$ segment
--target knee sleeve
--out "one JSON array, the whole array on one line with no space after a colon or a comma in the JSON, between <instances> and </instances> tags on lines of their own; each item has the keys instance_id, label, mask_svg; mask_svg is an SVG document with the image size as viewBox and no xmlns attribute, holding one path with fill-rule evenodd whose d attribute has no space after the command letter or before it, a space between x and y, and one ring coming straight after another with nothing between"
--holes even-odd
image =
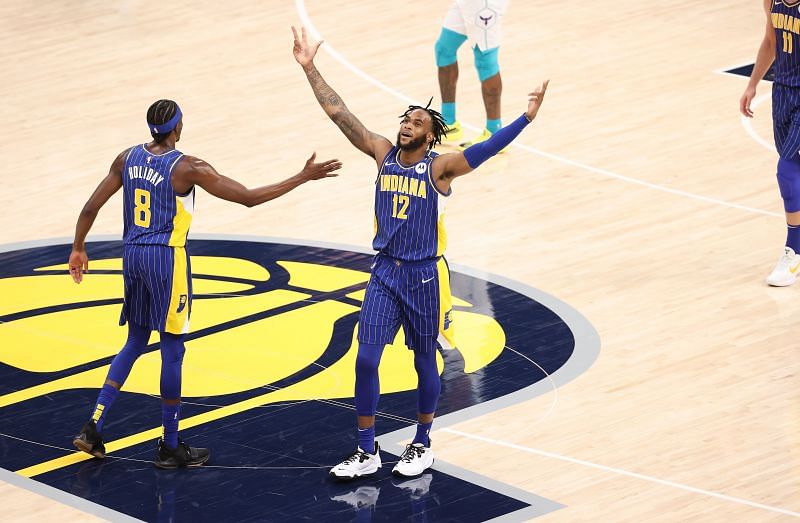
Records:
<instances>
[{"instance_id":1,"label":"knee sleeve","mask_svg":"<svg viewBox=\"0 0 800 523\"><path fill-rule=\"evenodd\" d=\"M376 410L380 393L379 377L378 370L380 360L384 347L383 345L363 344L359 344L355 372L356 376L355 383L355 403L357 415L362 416L373 416Z\"/></svg>"},{"instance_id":2,"label":"knee sleeve","mask_svg":"<svg viewBox=\"0 0 800 523\"><path fill-rule=\"evenodd\" d=\"M499 73L499 66L498 57L499 47L494 48L486 51L481 51L479 47L475 46L473 50L475 65L480 81L482 82L491 77Z\"/></svg>"},{"instance_id":3,"label":"knee sleeve","mask_svg":"<svg viewBox=\"0 0 800 523\"><path fill-rule=\"evenodd\" d=\"M445 28L442 28L440 35L435 44L435 49L436 63L437 67L444 67L452 64L457 61L457 51L467 38L466 36Z\"/></svg>"},{"instance_id":4,"label":"knee sleeve","mask_svg":"<svg viewBox=\"0 0 800 523\"><path fill-rule=\"evenodd\" d=\"M185 351L184 343L185 335L176 335L164 332L160 333L161 340L160 344L162 361L160 386L162 399L180 399L181 393L181 377L182 363Z\"/></svg>"},{"instance_id":5,"label":"knee sleeve","mask_svg":"<svg viewBox=\"0 0 800 523\"><path fill-rule=\"evenodd\" d=\"M795 212L800 211L800 162L797 161L780 158L778 162L777 171L777 177L780 193L784 203L785 212Z\"/></svg>"},{"instance_id":6,"label":"knee sleeve","mask_svg":"<svg viewBox=\"0 0 800 523\"><path fill-rule=\"evenodd\" d=\"M437 350L432 350L424 353L420 352L415 352L414 357L414 363L418 378L418 412L424 414L434 413L437 405L441 389L441 382L436 361Z\"/></svg>"}]
</instances>

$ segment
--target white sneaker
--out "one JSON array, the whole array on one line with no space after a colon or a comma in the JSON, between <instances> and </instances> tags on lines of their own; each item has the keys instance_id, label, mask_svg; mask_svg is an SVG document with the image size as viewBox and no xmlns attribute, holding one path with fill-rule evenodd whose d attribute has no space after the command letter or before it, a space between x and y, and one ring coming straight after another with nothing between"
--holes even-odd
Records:
<instances>
[{"instance_id":1,"label":"white sneaker","mask_svg":"<svg viewBox=\"0 0 800 523\"><path fill-rule=\"evenodd\" d=\"M351 480L360 477L370 475L378 471L381 466L381 462L378 443L375 442L374 454L369 454L358 447L356 451L342 462L332 468L329 473L332 478L339 480Z\"/></svg>"},{"instance_id":2,"label":"white sneaker","mask_svg":"<svg viewBox=\"0 0 800 523\"><path fill-rule=\"evenodd\" d=\"M407 444L398 464L397 462L392 472L395 476L406 477L420 476L427 468L431 467L434 461L433 451L430 447L426 447L420 443Z\"/></svg>"},{"instance_id":3,"label":"white sneaker","mask_svg":"<svg viewBox=\"0 0 800 523\"><path fill-rule=\"evenodd\" d=\"M793 249L789 247L785 247L784 252L771 274L767 277L766 281L768 285L782 287L791 285L795 283L797 276L798 270L800 270L800 257L795 253Z\"/></svg>"},{"instance_id":4,"label":"white sneaker","mask_svg":"<svg viewBox=\"0 0 800 523\"><path fill-rule=\"evenodd\" d=\"M410 495L411 499L417 500L423 498L430 490L430 486L433 476L429 472L419 477L410 479L405 479L399 482L394 482L398 480L393 480L393 485L407 491Z\"/></svg>"},{"instance_id":5,"label":"white sneaker","mask_svg":"<svg viewBox=\"0 0 800 523\"><path fill-rule=\"evenodd\" d=\"M338 496L331 497L330 499L334 501L338 501L346 503L356 509L360 509L375 506L377 502L380 491L380 489L374 486L362 486L357 489Z\"/></svg>"}]
</instances>

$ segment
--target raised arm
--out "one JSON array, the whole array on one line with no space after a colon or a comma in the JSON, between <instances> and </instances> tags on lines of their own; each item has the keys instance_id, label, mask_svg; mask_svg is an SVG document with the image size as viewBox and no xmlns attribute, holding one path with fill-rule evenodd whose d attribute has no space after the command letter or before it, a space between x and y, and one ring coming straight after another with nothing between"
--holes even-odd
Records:
<instances>
[{"instance_id":1,"label":"raised arm","mask_svg":"<svg viewBox=\"0 0 800 523\"><path fill-rule=\"evenodd\" d=\"M195 185L200 186L209 193L219 198L251 207L261 204L284 195L307 181L330 177L339 176L334 171L340 169L342 164L336 159L330 160L320 163L315 163L316 153L313 153L300 172L280 182L251 189L232 179L219 174L212 166L204 161L194 157L184 157L176 166L172 176L172 184L176 191L182 193L188 192Z\"/></svg>"},{"instance_id":2,"label":"raised arm","mask_svg":"<svg viewBox=\"0 0 800 523\"><path fill-rule=\"evenodd\" d=\"M760 45L752 72L747 86L740 100L740 112L747 117L752 117L751 103L756 94L756 89L757 85L767 72L774 61L776 52L775 31L771 19L771 10L772 0L764 0L764 8L767 18L766 23L765 34Z\"/></svg>"},{"instance_id":3,"label":"raised arm","mask_svg":"<svg viewBox=\"0 0 800 523\"><path fill-rule=\"evenodd\" d=\"M529 94L528 109L517 119L501 129L487 140L470 146L462 152L439 155L433 161L431 167L431 174L439 190L445 194L449 192L451 180L468 173L499 152L513 141L529 123L534 120L542 103L550 80L546 80Z\"/></svg>"},{"instance_id":4,"label":"raised arm","mask_svg":"<svg viewBox=\"0 0 800 523\"><path fill-rule=\"evenodd\" d=\"M97 187L84 206L77 221L72 251L69 258L69 271L75 283L81 283L84 274L88 269L88 256L85 249L85 239L96 218L99 211L105 204L122 186L122 172L128 150L125 150L117 156L110 167L109 172Z\"/></svg>"},{"instance_id":5,"label":"raised arm","mask_svg":"<svg viewBox=\"0 0 800 523\"><path fill-rule=\"evenodd\" d=\"M313 63L313 59L322 41L309 43L305 27L301 28L301 36L298 36L296 28L292 27L294 38L293 54L305 73L318 102L330 119L334 122L353 145L366 154L374 158L377 162L381 162L392 146L391 142L386 138L368 130L356 116L352 114L339 96L325 81Z\"/></svg>"}]
</instances>

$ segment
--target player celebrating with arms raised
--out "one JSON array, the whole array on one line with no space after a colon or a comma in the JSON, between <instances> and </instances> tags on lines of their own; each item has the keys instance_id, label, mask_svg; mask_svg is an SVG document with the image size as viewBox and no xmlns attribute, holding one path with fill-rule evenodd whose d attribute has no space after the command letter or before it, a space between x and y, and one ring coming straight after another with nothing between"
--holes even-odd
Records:
<instances>
[{"instance_id":1,"label":"player celebrating with arms raised","mask_svg":"<svg viewBox=\"0 0 800 523\"><path fill-rule=\"evenodd\" d=\"M442 256L446 246L443 218L444 204L455 178L467 174L508 145L536 116L546 91L548 80L530 94L527 111L486 140L469 147L462 152L439 155L431 150L443 137L446 125L440 114L428 107L410 106L401 116L401 125L394 145L386 138L370 131L352 114L335 91L325 81L312 62L321 43L309 43L304 27L300 36L294 27L294 56L303 69L321 107L354 146L375 160L378 170L375 191L375 234L372 246L377 252L359 318L355 389L358 430L358 449L329 472L335 479L350 479L375 473L381 466L378 444L375 440L375 414L379 397L378 366L385 345L392 342L402 324L408 347L414 351L414 363L418 378L418 420L416 437L406 448L392 473L401 476L417 476L433 464L429 435L441 387L436 358L437 344L452 344L451 300L448 269Z\"/></svg>"}]
</instances>

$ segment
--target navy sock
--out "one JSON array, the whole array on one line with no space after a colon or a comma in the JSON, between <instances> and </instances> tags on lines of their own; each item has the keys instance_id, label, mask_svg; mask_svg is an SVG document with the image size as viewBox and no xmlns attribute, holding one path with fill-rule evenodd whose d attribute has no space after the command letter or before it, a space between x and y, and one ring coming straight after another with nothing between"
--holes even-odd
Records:
<instances>
[{"instance_id":1,"label":"navy sock","mask_svg":"<svg viewBox=\"0 0 800 523\"><path fill-rule=\"evenodd\" d=\"M180 404L170 405L162 404L162 412L163 440L167 446L174 449L178 446L178 428L180 413Z\"/></svg>"},{"instance_id":2,"label":"navy sock","mask_svg":"<svg viewBox=\"0 0 800 523\"><path fill-rule=\"evenodd\" d=\"M359 447L364 451L370 454L374 453L375 443L375 429L374 425L366 429L358 428L358 437Z\"/></svg>"},{"instance_id":3,"label":"navy sock","mask_svg":"<svg viewBox=\"0 0 800 523\"><path fill-rule=\"evenodd\" d=\"M126 380L135 362L145 349L150 335L150 329L132 322L128 322L128 337L126 343L112 361L108 374L106 379L116 383L118 388L106 383L101 389L91 417L96 424L99 433L102 429L105 418L111 406L119 394L119 390Z\"/></svg>"},{"instance_id":4,"label":"navy sock","mask_svg":"<svg viewBox=\"0 0 800 523\"><path fill-rule=\"evenodd\" d=\"M430 447L430 441L429 434L432 426L432 422L423 424L423 423L418 422L416 428L416 434L412 443L422 443L426 447Z\"/></svg>"},{"instance_id":5,"label":"navy sock","mask_svg":"<svg viewBox=\"0 0 800 523\"><path fill-rule=\"evenodd\" d=\"M796 254L800 252L800 225L795 226L787 224L787 236L786 245L794 250Z\"/></svg>"},{"instance_id":6,"label":"navy sock","mask_svg":"<svg viewBox=\"0 0 800 523\"><path fill-rule=\"evenodd\" d=\"M105 418L111 406L119 393L119 389L109 384L104 384L98 397L91 420L96 423L97 432L101 432Z\"/></svg>"}]
</instances>

